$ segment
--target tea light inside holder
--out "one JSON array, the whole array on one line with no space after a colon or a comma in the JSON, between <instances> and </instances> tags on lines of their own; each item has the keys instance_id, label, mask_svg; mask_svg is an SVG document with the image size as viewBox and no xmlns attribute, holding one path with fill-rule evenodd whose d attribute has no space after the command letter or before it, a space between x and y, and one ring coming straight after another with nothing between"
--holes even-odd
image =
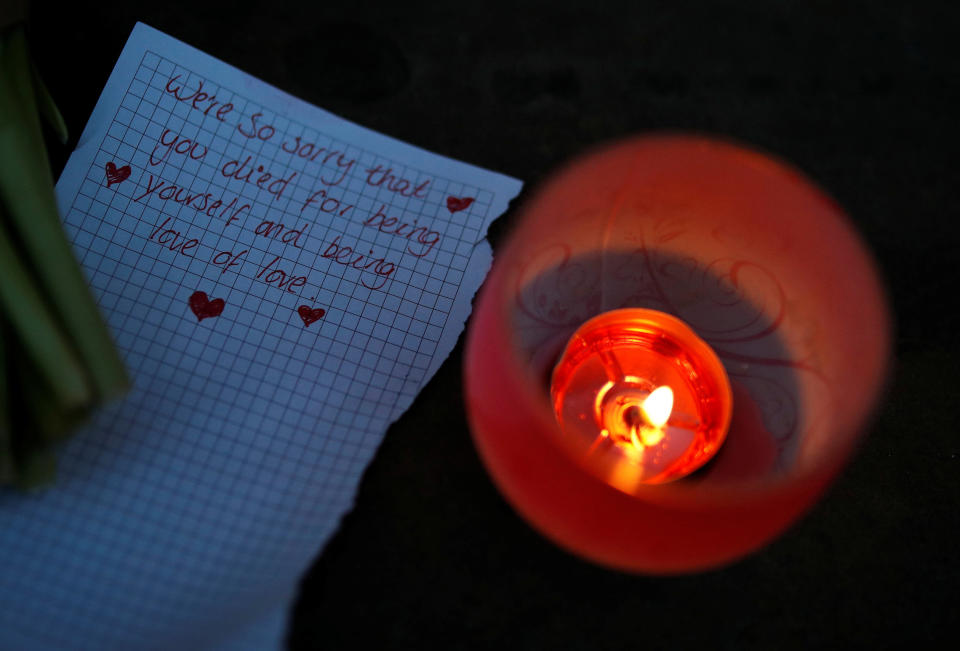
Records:
<instances>
[{"instance_id":1,"label":"tea light inside holder","mask_svg":"<svg viewBox=\"0 0 960 651\"><path fill-rule=\"evenodd\" d=\"M587 454L619 455L626 467L633 467L635 481L654 485L684 477L705 464L717 453L726 435L732 412L732 393L726 372L713 350L679 319L655 310L635 308L610 311L593 318L579 328L570 340L552 374L551 397L558 422L564 435L592 440Z\"/></svg>"}]
</instances>

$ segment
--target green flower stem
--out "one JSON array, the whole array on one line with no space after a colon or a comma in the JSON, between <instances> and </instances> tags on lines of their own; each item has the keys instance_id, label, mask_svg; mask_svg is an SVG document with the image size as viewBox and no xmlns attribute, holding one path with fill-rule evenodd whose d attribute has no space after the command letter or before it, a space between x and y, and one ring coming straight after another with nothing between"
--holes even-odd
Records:
<instances>
[{"instance_id":1,"label":"green flower stem","mask_svg":"<svg viewBox=\"0 0 960 651\"><path fill-rule=\"evenodd\" d=\"M63 323L82 362L92 379L96 394L101 400L115 397L128 387L128 378L122 362L94 301L62 228L54 195L54 186L45 151L36 101L38 91L33 82L23 29L18 25L0 36L0 202L7 210L10 226L16 233L16 242L21 246L30 271L44 296L49 302L58 320ZM8 304L5 309L18 309ZM13 246L7 237L7 246Z\"/></svg>"},{"instance_id":2,"label":"green flower stem","mask_svg":"<svg viewBox=\"0 0 960 651\"><path fill-rule=\"evenodd\" d=\"M50 407L79 407L89 404L94 398L82 364L73 350L69 340L33 283L33 278L21 259L8 234L4 216L0 213L0 307L11 325L11 329L27 355L38 366L38 371L50 387L56 399L56 404Z\"/></svg>"}]
</instances>

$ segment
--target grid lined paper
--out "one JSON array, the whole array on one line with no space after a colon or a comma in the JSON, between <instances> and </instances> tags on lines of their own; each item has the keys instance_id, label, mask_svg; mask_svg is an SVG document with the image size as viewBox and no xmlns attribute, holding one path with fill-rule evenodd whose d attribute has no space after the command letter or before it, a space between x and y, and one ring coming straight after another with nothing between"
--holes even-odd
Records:
<instances>
[{"instance_id":1,"label":"grid lined paper","mask_svg":"<svg viewBox=\"0 0 960 651\"><path fill-rule=\"evenodd\" d=\"M66 230L135 383L127 398L108 407L64 448L56 487L35 495L0 493L0 648L170 648L175 644L262 648L264 638L280 644L278 608L288 604L300 575L351 506L359 480L389 425L405 410L454 345L490 259L485 230L520 190L519 182L390 140L311 107L144 25L137 26L57 187ZM375 183L377 166L411 182L404 194ZM208 101L179 101L171 87L233 106L222 121ZM377 227L377 211L419 233L409 238ZM209 301L223 299L223 311L213 316ZM195 292L206 293L207 302L191 308ZM245 159L254 182L243 180Z\"/></svg>"}]
</instances>

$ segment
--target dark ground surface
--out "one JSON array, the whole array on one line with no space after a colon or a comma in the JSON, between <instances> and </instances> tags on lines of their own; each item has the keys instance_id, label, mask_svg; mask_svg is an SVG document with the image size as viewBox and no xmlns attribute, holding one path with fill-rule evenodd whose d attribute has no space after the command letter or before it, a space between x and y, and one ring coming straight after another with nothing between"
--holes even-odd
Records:
<instances>
[{"instance_id":1,"label":"dark ground surface","mask_svg":"<svg viewBox=\"0 0 960 651\"><path fill-rule=\"evenodd\" d=\"M726 569L677 579L635 577L595 568L553 547L520 520L493 488L471 445L461 399L461 346L389 434L362 483L356 507L305 578L288 633L293 649L342 649L370 642L381 648L804 648L830 646L889 648L951 639L958 608L957 514L960 461L960 357L956 262L960 243L956 122L960 67L955 48L960 17L956 3L807 2L790 4L759 1L718 3L591 2L577 8L542 1L517 8L485 2L438 10L429 1L382 4L271 2L249 8L226 2L79 3L54 11L35 1L31 39L43 73L69 124L74 144L135 21L142 20L295 95L368 127L434 151L522 178L531 187L565 160L599 141L657 128L693 130L733 137L789 159L829 191L847 209L881 265L896 316L895 367L888 393L858 456L811 514L765 550ZM493 231L494 244L511 223L512 212ZM59 171L66 153L53 159Z\"/></svg>"}]
</instances>

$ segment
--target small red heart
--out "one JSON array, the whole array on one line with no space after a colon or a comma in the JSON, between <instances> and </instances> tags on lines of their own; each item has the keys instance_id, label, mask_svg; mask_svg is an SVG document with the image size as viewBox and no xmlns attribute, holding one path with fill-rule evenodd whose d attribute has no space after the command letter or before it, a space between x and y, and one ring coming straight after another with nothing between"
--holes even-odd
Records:
<instances>
[{"instance_id":1,"label":"small red heart","mask_svg":"<svg viewBox=\"0 0 960 651\"><path fill-rule=\"evenodd\" d=\"M298 307L297 311L306 326L307 326L323 317L325 314L325 310L321 308L311 308L305 304Z\"/></svg>"},{"instance_id":2,"label":"small red heart","mask_svg":"<svg viewBox=\"0 0 960 651\"><path fill-rule=\"evenodd\" d=\"M197 318L198 322L208 317L215 317L221 314L225 306L225 301L221 298L210 300L205 292L199 291L195 291L190 297L188 302L191 309Z\"/></svg>"},{"instance_id":3,"label":"small red heart","mask_svg":"<svg viewBox=\"0 0 960 651\"><path fill-rule=\"evenodd\" d=\"M468 208L473 202L475 198L465 197L460 198L452 196L449 196L446 201L447 206L451 214Z\"/></svg>"},{"instance_id":4,"label":"small red heart","mask_svg":"<svg viewBox=\"0 0 960 651\"><path fill-rule=\"evenodd\" d=\"M125 165L119 168L112 162L108 162L105 167L106 171L107 183L107 188L116 183L120 183L131 175L131 169L129 165Z\"/></svg>"}]
</instances>

